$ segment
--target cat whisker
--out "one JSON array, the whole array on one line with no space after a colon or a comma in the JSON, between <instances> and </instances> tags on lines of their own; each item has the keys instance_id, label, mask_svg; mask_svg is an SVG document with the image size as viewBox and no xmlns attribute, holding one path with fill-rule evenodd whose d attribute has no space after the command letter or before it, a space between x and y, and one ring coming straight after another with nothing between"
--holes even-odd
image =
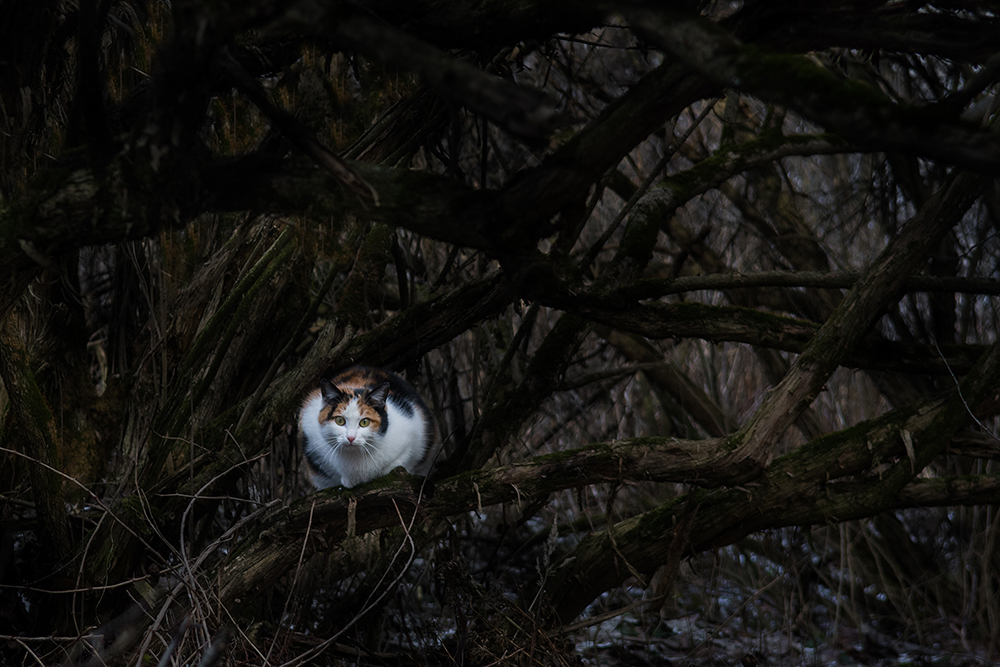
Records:
<instances>
[{"instance_id":1,"label":"cat whisker","mask_svg":"<svg viewBox=\"0 0 1000 667\"><path fill-rule=\"evenodd\" d=\"M362 451L364 451L372 462L378 462L375 454L376 450L374 446L367 442L361 444Z\"/></svg>"},{"instance_id":2,"label":"cat whisker","mask_svg":"<svg viewBox=\"0 0 1000 667\"><path fill-rule=\"evenodd\" d=\"M429 455L435 430L430 411L415 390L402 378L388 370L361 366L349 369L330 379L321 379L320 388L313 391L302 407L300 421L307 460L320 481L318 488L337 483L350 487L386 474L399 464L412 473L426 475L433 460Z\"/></svg>"}]
</instances>

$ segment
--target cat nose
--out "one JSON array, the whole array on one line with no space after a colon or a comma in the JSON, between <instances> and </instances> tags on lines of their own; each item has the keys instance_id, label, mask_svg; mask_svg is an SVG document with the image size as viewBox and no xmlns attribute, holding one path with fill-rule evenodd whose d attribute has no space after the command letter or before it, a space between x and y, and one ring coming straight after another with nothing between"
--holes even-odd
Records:
<instances>
[{"instance_id":1,"label":"cat nose","mask_svg":"<svg viewBox=\"0 0 1000 667\"><path fill-rule=\"evenodd\" d=\"M348 435L347 438L347 439L349 443L353 443L356 437L357 436L352 435Z\"/></svg>"}]
</instances>

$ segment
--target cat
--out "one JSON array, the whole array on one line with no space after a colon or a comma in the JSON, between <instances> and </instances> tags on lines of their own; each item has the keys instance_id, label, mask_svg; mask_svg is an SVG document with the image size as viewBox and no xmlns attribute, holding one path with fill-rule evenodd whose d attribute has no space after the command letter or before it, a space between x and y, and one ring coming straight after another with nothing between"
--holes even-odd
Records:
<instances>
[{"instance_id":1,"label":"cat","mask_svg":"<svg viewBox=\"0 0 1000 667\"><path fill-rule=\"evenodd\" d=\"M319 489L340 485L350 488L384 475L400 465L410 473L426 476L433 462L435 431L432 415L413 387L397 374L382 369L358 366L348 369L329 380L321 379L320 388L308 394L300 413L300 430L304 437L304 452L313 485Z\"/></svg>"}]
</instances>

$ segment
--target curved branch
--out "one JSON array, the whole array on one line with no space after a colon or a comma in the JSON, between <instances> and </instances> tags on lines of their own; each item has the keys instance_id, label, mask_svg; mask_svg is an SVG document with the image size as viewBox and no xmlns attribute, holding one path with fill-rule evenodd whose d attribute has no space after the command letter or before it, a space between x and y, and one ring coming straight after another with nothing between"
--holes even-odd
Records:
<instances>
[{"instance_id":1,"label":"curved branch","mask_svg":"<svg viewBox=\"0 0 1000 667\"><path fill-rule=\"evenodd\" d=\"M607 296L563 293L554 298L545 300L546 304L617 330L630 332L652 339L683 338L698 338L712 342L734 342L802 354L809 348L810 342L822 326L816 323L735 306L712 306L696 302L660 303L640 303L619 297L616 291ZM911 373L960 374L967 372L986 349L983 345L950 345L942 347L943 359L932 346L884 340L867 341L861 337L854 349L846 353L839 362L846 367Z\"/></svg>"},{"instance_id":2,"label":"curved branch","mask_svg":"<svg viewBox=\"0 0 1000 667\"><path fill-rule=\"evenodd\" d=\"M928 479L914 479L901 490L897 497L898 501L895 510L913 507L926 507L992 505L1000 504L1000 475L964 475L944 478Z\"/></svg>"},{"instance_id":3,"label":"curved branch","mask_svg":"<svg viewBox=\"0 0 1000 667\"><path fill-rule=\"evenodd\" d=\"M740 39L764 42L775 48L805 52L838 46L842 47L908 53L932 54L946 58L983 62L995 54L1000 35L1000 27L987 16L979 15L973 20L961 15L943 12L921 13L917 7L900 10L900 6L883 5L874 11L865 11L854 5L848 10L830 10L818 8L807 13L795 11L761 11L761 6L739 12L726 22Z\"/></svg>"},{"instance_id":4,"label":"curved branch","mask_svg":"<svg viewBox=\"0 0 1000 667\"><path fill-rule=\"evenodd\" d=\"M816 520L839 521L850 517L834 513L843 509L842 505L825 504L822 516L810 509L824 499L825 487L815 473L803 478L780 476L761 484L744 485L738 489L709 492L694 492L687 497L666 502L656 509L623 521L613 527L615 550L608 531L589 535L562 557L555 570L557 574L547 584L547 590L559 620L564 623L573 619L600 593L618 585L635 572L651 572L662 563L673 540L674 526L685 506L691 502L699 508L691 529L687 551L695 552L730 544L752 532L776 525L789 525L805 518L807 514ZM627 560L628 567L618 563ZM794 512L795 519L788 518Z\"/></svg>"},{"instance_id":5,"label":"curved branch","mask_svg":"<svg viewBox=\"0 0 1000 667\"><path fill-rule=\"evenodd\" d=\"M570 4L522 2L484 3L470 3L459 0L374 0L364 3L363 8L381 21L444 49L460 48L487 54L501 46L534 39L544 39L554 34L585 32L600 24L607 10L606 6L589 0ZM320 26L332 26L347 4L357 4L322 0L297 0L277 28L298 28L313 32Z\"/></svg>"},{"instance_id":6,"label":"curved branch","mask_svg":"<svg viewBox=\"0 0 1000 667\"><path fill-rule=\"evenodd\" d=\"M536 145L541 145L557 127L562 116L554 99L542 91L518 85L494 75L489 74L470 64L456 59L421 41L355 10L347 3L342 3L340 13L332 18L332 32L338 42L391 66L417 72L430 88L439 94L484 116L512 134ZM303 28L313 28L313 25L299 25Z\"/></svg>"},{"instance_id":7,"label":"curved branch","mask_svg":"<svg viewBox=\"0 0 1000 667\"><path fill-rule=\"evenodd\" d=\"M528 504L555 491L598 483L630 481L687 482L709 487L730 484L743 475L746 467L735 459L722 438L689 441L672 438L637 438L590 445L488 470L476 470L428 483L399 471L356 489L327 489L261 516L256 529L219 567L214 576L224 583L220 594L224 604L247 602L293 567L303 552L307 555L347 538L349 527L357 535L398 524L399 513L419 512L424 523L502 503ZM874 457L905 456L899 429L911 429L916 437L935 431L950 410L948 402L936 402L915 410L899 411L810 443L775 463L773 474L763 483L733 489L693 492L699 509L691 534L696 540L689 548L698 550L729 543L754 530L786 524L792 508L800 508L809 522L847 519L835 513L839 503L820 515L813 511L827 494L827 476L852 474L871 465ZM599 533L584 539L580 547L565 555L558 579L549 588L563 620L571 619L587 602L631 574L612 565L616 552L606 545L607 534ZM684 503L682 498L619 524L615 529L619 548L641 572L655 568L671 540L673 515ZM986 476L956 485L945 480L924 486L921 480L902 495L884 499L887 508L949 502L981 502L983 497L994 498L1000 485ZM302 546L310 524L309 543Z\"/></svg>"},{"instance_id":8,"label":"curved branch","mask_svg":"<svg viewBox=\"0 0 1000 667\"><path fill-rule=\"evenodd\" d=\"M820 327L794 365L753 415L733 438L734 446L744 451L749 458L766 461L770 460L775 441L813 401L829 377L861 340L888 304L893 302L905 277L914 271L936 246L940 239L965 213L986 186L986 179L964 172L951 177L907 224L896 238L892 240L866 271L855 287L847 294L827 321Z\"/></svg>"},{"instance_id":9,"label":"curved branch","mask_svg":"<svg viewBox=\"0 0 1000 667\"><path fill-rule=\"evenodd\" d=\"M253 157L206 169L206 190L210 193L205 205L205 211L234 211L255 210L287 215L303 214L315 217L333 216L338 218L346 212L355 212L373 220L412 230L427 237L466 247L489 251L492 246L487 230L503 225L503 218L497 208L496 192L471 189L448 177L416 170L394 168L347 160L346 165L378 193L378 206L366 207L354 197L348 197L328 172L309 165Z\"/></svg>"},{"instance_id":10,"label":"curved branch","mask_svg":"<svg viewBox=\"0 0 1000 667\"><path fill-rule=\"evenodd\" d=\"M632 299L647 299L702 290L719 290L767 287L789 287L849 289L856 285L861 273L848 271L826 272L816 271L763 271L751 273L717 273L669 278L642 279L617 291L616 296ZM939 292L1000 295L1000 280L985 278L972 278L944 276L913 275L904 279L901 289L907 292Z\"/></svg>"},{"instance_id":11,"label":"curved branch","mask_svg":"<svg viewBox=\"0 0 1000 667\"><path fill-rule=\"evenodd\" d=\"M768 101L794 109L804 117L869 150L894 151L933 158L991 173L1000 172L1000 136L938 109L913 107L895 103L876 89L857 81L840 79L804 56L772 53L753 45L744 45L719 26L706 19L678 12L629 9L625 14L637 31L719 86L736 88Z\"/></svg>"},{"instance_id":12,"label":"curved branch","mask_svg":"<svg viewBox=\"0 0 1000 667\"><path fill-rule=\"evenodd\" d=\"M272 103L259 81L246 72L240 64L226 52L222 52L216 59L216 66L274 125L286 137L332 175L336 181L353 192L367 204L378 204L378 194L366 183L353 172L341 157L327 148L301 123L295 117Z\"/></svg>"},{"instance_id":13,"label":"curved branch","mask_svg":"<svg viewBox=\"0 0 1000 667\"><path fill-rule=\"evenodd\" d=\"M961 384L947 399L923 404L919 409L901 410L814 441L777 460L753 481L732 489L700 490L613 526L615 549L608 531L591 534L563 556L547 586L557 617L565 622L573 618L598 595L623 581L635 571L650 572L661 564L671 546L677 513L688 501L699 506L690 534L692 552L731 543L752 532L769 527L851 519L899 507L899 494L931 458L944 451L951 438L972 418L965 405L976 405L994 393L1000 370L1000 343L992 345ZM887 473L857 482L846 482L853 493L839 495L836 503L826 495L831 479L860 474L881 462L896 461ZM904 448L904 432L916 446L913 459ZM618 564L619 559L627 560L629 567Z\"/></svg>"},{"instance_id":14,"label":"curved branch","mask_svg":"<svg viewBox=\"0 0 1000 667\"><path fill-rule=\"evenodd\" d=\"M736 471L726 468L724 439L687 441L670 438L638 438L629 440L594 444L574 450L536 457L530 461L487 470L472 471L427 485L423 498L420 494L421 479L398 472L354 489L335 488L302 498L288 507L276 509L260 519L257 531L242 543L219 569L220 580L225 582L220 594L224 604L242 602L265 590L299 560L307 527L312 521L311 542L304 547L309 555L322 544L338 543L346 537L349 524L357 535L398 524L397 506L405 513L419 510L422 520L428 522L504 502L528 502L559 490L595 483L626 480L678 481L696 479L703 482L719 484L731 479Z\"/></svg>"}]
</instances>

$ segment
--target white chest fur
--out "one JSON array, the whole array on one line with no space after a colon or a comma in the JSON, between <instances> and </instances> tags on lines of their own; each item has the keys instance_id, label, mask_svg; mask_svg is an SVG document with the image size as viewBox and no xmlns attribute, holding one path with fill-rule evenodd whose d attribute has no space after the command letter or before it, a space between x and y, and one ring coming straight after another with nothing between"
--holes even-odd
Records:
<instances>
[{"instance_id":1,"label":"white chest fur","mask_svg":"<svg viewBox=\"0 0 1000 667\"><path fill-rule=\"evenodd\" d=\"M331 421L320 422L320 416L325 403L319 390L308 398L300 413L300 428L304 438L304 447L313 477L313 484L319 488L341 485L349 488L384 475L400 465L413 474L426 475L432 462L429 450L431 426L427 418L418 410L402 408L391 395L385 403L387 425L383 433L365 433L362 428L351 434L356 438L350 443L346 437L347 430ZM343 412L349 427L358 422L357 405L352 401Z\"/></svg>"}]
</instances>

